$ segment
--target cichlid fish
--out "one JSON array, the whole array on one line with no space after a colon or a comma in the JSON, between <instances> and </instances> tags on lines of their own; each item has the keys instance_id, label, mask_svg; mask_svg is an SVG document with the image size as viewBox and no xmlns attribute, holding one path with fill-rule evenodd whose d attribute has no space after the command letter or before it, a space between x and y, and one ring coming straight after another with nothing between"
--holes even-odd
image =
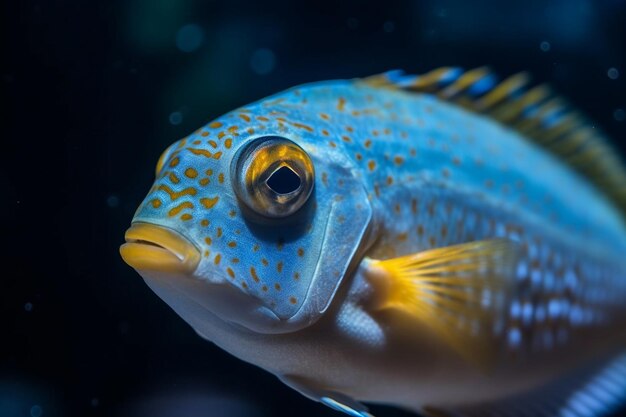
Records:
<instances>
[{"instance_id":1,"label":"cichlid fish","mask_svg":"<svg viewBox=\"0 0 626 417\"><path fill-rule=\"evenodd\" d=\"M356 417L371 416L362 402L391 404L431 416L464 415L600 416L616 408L626 395L626 223L626 171L599 131L544 86L531 87L524 72L499 82L485 67L465 72L455 68L442 68L417 77L395 71L363 79L321 82L297 87L226 114L167 148L158 161L155 182L135 215L120 254L140 274L149 286L201 335L237 357L264 368L307 397Z\"/></svg>"}]
</instances>

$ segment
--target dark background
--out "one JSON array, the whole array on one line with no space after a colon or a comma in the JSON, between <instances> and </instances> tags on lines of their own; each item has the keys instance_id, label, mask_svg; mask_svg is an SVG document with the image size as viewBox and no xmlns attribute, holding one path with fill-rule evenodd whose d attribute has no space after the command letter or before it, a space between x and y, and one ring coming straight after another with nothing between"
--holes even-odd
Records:
<instances>
[{"instance_id":1,"label":"dark background","mask_svg":"<svg viewBox=\"0 0 626 417\"><path fill-rule=\"evenodd\" d=\"M153 0L99 1L52 1L6 0L2 7L2 61L0 75L4 105L0 124L2 145L0 171L2 235L0 370L0 415L5 416L294 416L332 416L336 414L286 388L274 376L234 358L200 338L122 262L117 251L133 213L151 184L156 158L167 145L224 112L293 85L316 80L365 76L397 67L416 74L445 64L472 67L489 64L502 76L529 69L539 82L548 82L586 112L625 150L626 70L626 2L577 0L494 2L456 0L400 2L327 1L305 2ZM377 416L409 415L387 407L372 407Z\"/></svg>"}]
</instances>

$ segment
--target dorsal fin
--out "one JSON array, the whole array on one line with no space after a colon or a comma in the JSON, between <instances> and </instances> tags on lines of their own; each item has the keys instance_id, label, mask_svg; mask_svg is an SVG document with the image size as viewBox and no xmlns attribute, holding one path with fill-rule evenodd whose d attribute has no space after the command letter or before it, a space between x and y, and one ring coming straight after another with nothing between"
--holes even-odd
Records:
<instances>
[{"instance_id":1,"label":"dorsal fin","mask_svg":"<svg viewBox=\"0 0 626 417\"><path fill-rule=\"evenodd\" d=\"M442 67L422 75L407 75L398 69L363 79L368 85L431 94L475 112L486 115L516 130L562 160L587 178L608 196L616 205L626 218L626 168L602 132L577 111L567 104L566 100L557 97L547 85L531 86L529 74L522 72L511 76L499 82L494 74L486 66L467 71L454 67Z\"/></svg>"}]
</instances>

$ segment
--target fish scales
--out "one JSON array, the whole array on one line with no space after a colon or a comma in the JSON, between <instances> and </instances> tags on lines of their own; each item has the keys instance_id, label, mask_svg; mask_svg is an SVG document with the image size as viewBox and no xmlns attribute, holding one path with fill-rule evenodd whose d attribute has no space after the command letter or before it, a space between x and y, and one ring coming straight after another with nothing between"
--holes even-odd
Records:
<instances>
[{"instance_id":1,"label":"fish scales","mask_svg":"<svg viewBox=\"0 0 626 417\"><path fill-rule=\"evenodd\" d=\"M155 183L136 214L121 255L142 275L150 287L202 335L236 356L267 369L303 394L341 411L366 416L366 408L356 400L390 403L420 411L461 410L525 395L541 405L535 389L561 380L585 363L593 374L596 357L613 358L625 343L614 331L624 325L625 272L626 228L619 210L602 191L562 161L510 127L428 93L409 92L362 80L317 83L294 88L224 115L166 149L160 160ZM566 407L568 396L550 402Z\"/></svg>"}]
</instances>

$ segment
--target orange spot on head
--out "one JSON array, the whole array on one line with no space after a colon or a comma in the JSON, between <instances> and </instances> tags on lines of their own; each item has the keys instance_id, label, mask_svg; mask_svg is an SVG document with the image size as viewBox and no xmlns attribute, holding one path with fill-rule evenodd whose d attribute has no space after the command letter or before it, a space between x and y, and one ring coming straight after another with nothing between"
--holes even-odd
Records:
<instances>
[{"instance_id":1,"label":"orange spot on head","mask_svg":"<svg viewBox=\"0 0 626 417\"><path fill-rule=\"evenodd\" d=\"M257 244L256 243L253 247L253 251L256 252L260 249L260 246Z\"/></svg>"},{"instance_id":2,"label":"orange spot on head","mask_svg":"<svg viewBox=\"0 0 626 417\"><path fill-rule=\"evenodd\" d=\"M372 142L370 139L367 139L364 143L364 147L367 148L369 148L371 146Z\"/></svg>"},{"instance_id":3,"label":"orange spot on head","mask_svg":"<svg viewBox=\"0 0 626 417\"><path fill-rule=\"evenodd\" d=\"M201 224L203 227L207 227L209 225L209 221L207 219L203 219L201 222Z\"/></svg>"},{"instance_id":4,"label":"orange spot on head","mask_svg":"<svg viewBox=\"0 0 626 417\"><path fill-rule=\"evenodd\" d=\"M168 216L171 217L175 216L179 213L186 208L192 208L194 207L192 203L187 201L182 203L175 207L170 210L169 209Z\"/></svg>"},{"instance_id":5,"label":"orange spot on head","mask_svg":"<svg viewBox=\"0 0 626 417\"><path fill-rule=\"evenodd\" d=\"M374 160L370 160L368 163L368 169L373 172L376 167L376 162Z\"/></svg>"},{"instance_id":6,"label":"orange spot on head","mask_svg":"<svg viewBox=\"0 0 626 417\"><path fill-rule=\"evenodd\" d=\"M250 273L252 277L252 278L257 284L260 280L256 272L256 269L253 267L250 268Z\"/></svg>"},{"instance_id":7,"label":"orange spot on head","mask_svg":"<svg viewBox=\"0 0 626 417\"><path fill-rule=\"evenodd\" d=\"M206 137L209 136L209 132L207 131L202 131L201 134L202 137Z\"/></svg>"},{"instance_id":8,"label":"orange spot on head","mask_svg":"<svg viewBox=\"0 0 626 417\"><path fill-rule=\"evenodd\" d=\"M190 214L188 213L184 213L186 214L181 215L181 220L186 221L190 220L194 217Z\"/></svg>"},{"instance_id":9,"label":"orange spot on head","mask_svg":"<svg viewBox=\"0 0 626 417\"><path fill-rule=\"evenodd\" d=\"M298 272L294 272L293 278L295 279L293 280L297 280L296 281L300 279L300 274Z\"/></svg>"},{"instance_id":10,"label":"orange spot on head","mask_svg":"<svg viewBox=\"0 0 626 417\"><path fill-rule=\"evenodd\" d=\"M337 105L337 110L342 111L344 110L346 102L346 99L342 97L339 97Z\"/></svg>"},{"instance_id":11,"label":"orange spot on head","mask_svg":"<svg viewBox=\"0 0 626 417\"><path fill-rule=\"evenodd\" d=\"M289 299L290 303L295 305L297 303L297 299L294 297L290 297Z\"/></svg>"},{"instance_id":12,"label":"orange spot on head","mask_svg":"<svg viewBox=\"0 0 626 417\"><path fill-rule=\"evenodd\" d=\"M214 207L217 203L219 200L219 196L216 196L212 198L201 198L200 201L203 206L208 209L210 209Z\"/></svg>"},{"instance_id":13,"label":"orange spot on head","mask_svg":"<svg viewBox=\"0 0 626 417\"><path fill-rule=\"evenodd\" d=\"M233 139L229 138L225 140L224 145L227 149L230 149L232 145L232 140Z\"/></svg>"},{"instance_id":14,"label":"orange spot on head","mask_svg":"<svg viewBox=\"0 0 626 417\"><path fill-rule=\"evenodd\" d=\"M208 142L211 147L216 148L217 148L218 145L216 141L212 140L209 140Z\"/></svg>"},{"instance_id":15,"label":"orange spot on head","mask_svg":"<svg viewBox=\"0 0 626 417\"><path fill-rule=\"evenodd\" d=\"M237 245L235 241L230 241L228 244L229 247L231 248L235 248Z\"/></svg>"},{"instance_id":16,"label":"orange spot on head","mask_svg":"<svg viewBox=\"0 0 626 417\"><path fill-rule=\"evenodd\" d=\"M342 139L344 142L349 142L347 143L351 142L351 141L350 137L349 137L345 135L344 136L343 134Z\"/></svg>"},{"instance_id":17,"label":"orange spot on head","mask_svg":"<svg viewBox=\"0 0 626 417\"><path fill-rule=\"evenodd\" d=\"M394 163L397 165L401 165L404 161L405 160L401 157L399 156L395 156L397 157L394 157Z\"/></svg>"},{"instance_id":18,"label":"orange spot on head","mask_svg":"<svg viewBox=\"0 0 626 417\"><path fill-rule=\"evenodd\" d=\"M309 132L313 132L314 130L312 127L301 123L293 123L293 124L295 127L303 129Z\"/></svg>"},{"instance_id":19,"label":"orange spot on head","mask_svg":"<svg viewBox=\"0 0 626 417\"><path fill-rule=\"evenodd\" d=\"M235 278L235 274L233 270L229 267L227 267L227 272L231 279L234 279Z\"/></svg>"},{"instance_id":20,"label":"orange spot on head","mask_svg":"<svg viewBox=\"0 0 626 417\"><path fill-rule=\"evenodd\" d=\"M303 255L304 257L304 249L302 248L298 248L298 252L297 250L298 256L302 257Z\"/></svg>"},{"instance_id":21,"label":"orange spot on head","mask_svg":"<svg viewBox=\"0 0 626 417\"><path fill-rule=\"evenodd\" d=\"M215 265L219 265L219 264L221 260L221 255L219 254L217 254L214 259L214 261Z\"/></svg>"},{"instance_id":22,"label":"orange spot on head","mask_svg":"<svg viewBox=\"0 0 626 417\"><path fill-rule=\"evenodd\" d=\"M205 237L205 239L204 239L207 244L207 245L211 245L212 243L212 239L209 237Z\"/></svg>"},{"instance_id":23,"label":"orange spot on head","mask_svg":"<svg viewBox=\"0 0 626 417\"><path fill-rule=\"evenodd\" d=\"M277 265L277 270L280 274L282 272L283 268L283 262L278 262Z\"/></svg>"},{"instance_id":24,"label":"orange spot on head","mask_svg":"<svg viewBox=\"0 0 626 417\"><path fill-rule=\"evenodd\" d=\"M199 182L199 183L201 186L205 186L209 184L210 183L210 179L208 178L202 178Z\"/></svg>"},{"instance_id":25,"label":"orange spot on head","mask_svg":"<svg viewBox=\"0 0 626 417\"><path fill-rule=\"evenodd\" d=\"M330 120L330 116L328 114L324 113L320 113L320 115L319 115L322 119L326 120Z\"/></svg>"},{"instance_id":26,"label":"orange spot on head","mask_svg":"<svg viewBox=\"0 0 626 417\"><path fill-rule=\"evenodd\" d=\"M212 153L204 149L186 148L195 155L203 156L209 158L213 157L212 156Z\"/></svg>"},{"instance_id":27,"label":"orange spot on head","mask_svg":"<svg viewBox=\"0 0 626 417\"><path fill-rule=\"evenodd\" d=\"M274 288L278 291L282 290L281 289L281 285L279 283L275 283L274 286Z\"/></svg>"},{"instance_id":28,"label":"orange spot on head","mask_svg":"<svg viewBox=\"0 0 626 417\"><path fill-rule=\"evenodd\" d=\"M181 181L179 179L174 172L170 172L168 175L169 180L173 183L176 184L177 184Z\"/></svg>"},{"instance_id":29,"label":"orange spot on head","mask_svg":"<svg viewBox=\"0 0 626 417\"><path fill-rule=\"evenodd\" d=\"M329 132L326 130L324 129L321 131L324 136L329 136Z\"/></svg>"},{"instance_id":30,"label":"orange spot on head","mask_svg":"<svg viewBox=\"0 0 626 417\"><path fill-rule=\"evenodd\" d=\"M216 230L216 235L218 238L222 236L223 232L221 227L218 227Z\"/></svg>"},{"instance_id":31,"label":"orange spot on head","mask_svg":"<svg viewBox=\"0 0 626 417\"><path fill-rule=\"evenodd\" d=\"M216 121L209 124L209 127L214 129L222 127L224 125L220 122Z\"/></svg>"},{"instance_id":32,"label":"orange spot on head","mask_svg":"<svg viewBox=\"0 0 626 417\"><path fill-rule=\"evenodd\" d=\"M247 115L242 113L238 115L240 116L239 117L246 122L250 122L251 120L251 118Z\"/></svg>"},{"instance_id":33,"label":"orange spot on head","mask_svg":"<svg viewBox=\"0 0 626 417\"><path fill-rule=\"evenodd\" d=\"M198 176L198 172L193 168L190 167L185 170L185 176L187 176L189 178L195 178Z\"/></svg>"},{"instance_id":34,"label":"orange spot on head","mask_svg":"<svg viewBox=\"0 0 626 417\"><path fill-rule=\"evenodd\" d=\"M159 208L161 206L162 202L158 199L154 199L151 201L151 205L155 208Z\"/></svg>"},{"instance_id":35,"label":"orange spot on head","mask_svg":"<svg viewBox=\"0 0 626 417\"><path fill-rule=\"evenodd\" d=\"M174 157L170 162L169 166L172 167L176 167L180 161L179 157Z\"/></svg>"},{"instance_id":36,"label":"orange spot on head","mask_svg":"<svg viewBox=\"0 0 626 417\"><path fill-rule=\"evenodd\" d=\"M218 176L218 181L221 185L224 181L224 174L222 173L221 172Z\"/></svg>"}]
</instances>

